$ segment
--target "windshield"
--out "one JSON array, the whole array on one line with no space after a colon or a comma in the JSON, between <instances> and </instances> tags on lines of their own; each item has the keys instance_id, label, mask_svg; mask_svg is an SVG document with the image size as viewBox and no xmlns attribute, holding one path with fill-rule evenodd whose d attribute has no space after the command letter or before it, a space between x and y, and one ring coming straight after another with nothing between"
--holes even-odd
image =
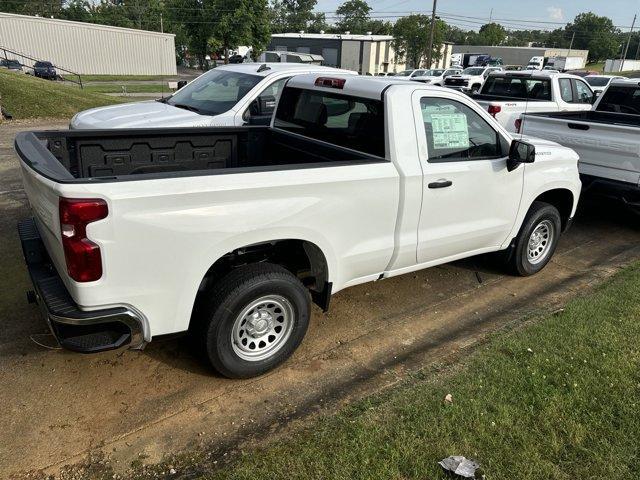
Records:
<instances>
[{"instance_id":1,"label":"windshield","mask_svg":"<svg viewBox=\"0 0 640 480\"><path fill-rule=\"evenodd\" d=\"M424 76L441 76L444 72L444 70L438 70L435 69L431 70L426 70L423 75Z\"/></svg>"},{"instance_id":2,"label":"windshield","mask_svg":"<svg viewBox=\"0 0 640 480\"><path fill-rule=\"evenodd\" d=\"M469 67L471 68L467 68L461 73L464 75L470 75L474 76L481 75L485 72L483 68L477 68Z\"/></svg>"},{"instance_id":3,"label":"windshield","mask_svg":"<svg viewBox=\"0 0 640 480\"><path fill-rule=\"evenodd\" d=\"M400 72L394 75L397 76L410 76L412 74L413 70L407 70Z\"/></svg>"},{"instance_id":4,"label":"windshield","mask_svg":"<svg viewBox=\"0 0 640 480\"><path fill-rule=\"evenodd\" d=\"M207 115L215 115L223 113L229 110L234 106L244 97L261 81L263 77L221 69L212 69L178 91L168 99L167 103L176 107L183 108Z\"/></svg>"},{"instance_id":5,"label":"windshield","mask_svg":"<svg viewBox=\"0 0 640 480\"><path fill-rule=\"evenodd\" d=\"M600 87L608 85L610 78L606 77L592 77L587 76L585 79L589 85L597 87Z\"/></svg>"},{"instance_id":6,"label":"windshield","mask_svg":"<svg viewBox=\"0 0 640 480\"><path fill-rule=\"evenodd\" d=\"M49 62L36 62L35 65L35 67L50 67L53 65Z\"/></svg>"}]
</instances>

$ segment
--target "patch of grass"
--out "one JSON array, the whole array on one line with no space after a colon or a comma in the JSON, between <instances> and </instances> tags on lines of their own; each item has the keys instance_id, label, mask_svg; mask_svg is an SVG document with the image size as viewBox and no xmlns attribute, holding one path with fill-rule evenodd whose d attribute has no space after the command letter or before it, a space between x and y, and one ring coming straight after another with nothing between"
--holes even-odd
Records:
<instances>
[{"instance_id":1,"label":"patch of grass","mask_svg":"<svg viewBox=\"0 0 640 480\"><path fill-rule=\"evenodd\" d=\"M0 95L3 108L12 115L14 119L36 118L40 117L59 118L69 118L79 111L90 108L123 102L122 99L85 91L75 86L70 86L47 80L37 78L0 69Z\"/></svg>"},{"instance_id":2,"label":"patch of grass","mask_svg":"<svg viewBox=\"0 0 640 480\"><path fill-rule=\"evenodd\" d=\"M177 76L144 75L81 75L82 82L101 81L155 81L153 80L162 81L167 81L171 79L177 79Z\"/></svg>"},{"instance_id":3,"label":"patch of grass","mask_svg":"<svg viewBox=\"0 0 640 480\"><path fill-rule=\"evenodd\" d=\"M602 287L570 303L563 312L543 319L519 331L498 335L471 357L462 370L434 379L415 379L400 387L356 404L332 418L322 418L304 431L284 441L243 454L238 460L204 477L214 479L286 478L291 479L446 479L436 461L453 454L464 455L479 460L491 480L534 480L605 479L609 480L638 478L640 472L640 262L616 275ZM447 393L453 394L453 405L442 401Z\"/></svg>"},{"instance_id":4,"label":"patch of grass","mask_svg":"<svg viewBox=\"0 0 640 480\"><path fill-rule=\"evenodd\" d=\"M618 75L632 78L640 76L640 71L634 71L634 70L619 72L604 72L603 74L603 70L605 63L600 61L599 63L595 63L587 64L585 68L589 70L593 70L599 72L600 74L611 75Z\"/></svg>"},{"instance_id":5,"label":"patch of grass","mask_svg":"<svg viewBox=\"0 0 640 480\"><path fill-rule=\"evenodd\" d=\"M167 84L158 83L156 84L125 84L126 92L131 93L156 93L160 92L164 89L165 94L166 93L170 92ZM88 92L105 93L122 93L123 89L122 90L123 84L100 84L88 85L83 88Z\"/></svg>"}]
</instances>

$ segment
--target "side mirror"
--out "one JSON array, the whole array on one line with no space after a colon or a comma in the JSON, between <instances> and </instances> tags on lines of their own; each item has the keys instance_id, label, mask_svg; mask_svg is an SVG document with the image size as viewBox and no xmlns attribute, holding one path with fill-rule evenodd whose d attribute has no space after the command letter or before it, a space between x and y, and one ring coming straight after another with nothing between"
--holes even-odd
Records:
<instances>
[{"instance_id":1,"label":"side mirror","mask_svg":"<svg viewBox=\"0 0 640 480\"><path fill-rule=\"evenodd\" d=\"M507 161L507 167L509 172L517 168L520 163L533 163L535 160L535 146L521 140L513 140L510 147L508 160Z\"/></svg>"},{"instance_id":2,"label":"side mirror","mask_svg":"<svg viewBox=\"0 0 640 480\"><path fill-rule=\"evenodd\" d=\"M177 82L177 90L178 90L184 87L188 82L186 80L182 80Z\"/></svg>"}]
</instances>

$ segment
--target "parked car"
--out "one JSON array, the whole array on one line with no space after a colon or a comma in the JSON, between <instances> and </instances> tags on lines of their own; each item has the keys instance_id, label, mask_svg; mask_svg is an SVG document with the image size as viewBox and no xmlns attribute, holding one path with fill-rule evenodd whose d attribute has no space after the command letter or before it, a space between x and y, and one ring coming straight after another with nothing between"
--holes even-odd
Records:
<instances>
[{"instance_id":1,"label":"parked car","mask_svg":"<svg viewBox=\"0 0 640 480\"><path fill-rule=\"evenodd\" d=\"M57 80L57 72L54 66L51 62L47 61L38 61L34 63L30 73L36 77L51 80Z\"/></svg>"},{"instance_id":2,"label":"parked car","mask_svg":"<svg viewBox=\"0 0 640 480\"><path fill-rule=\"evenodd\" d=\"M599 95L605 90L612 80L620 79L624 79L626 78L621 76L605 75L588 75L582 78L589 84L594 92Z\"/></svg>"},{"instance_id":3,"label":"parked car","mask_svg":"<svg viewBox=\"0 0 640 480\"><path fill-rule=\"evenodd\" d=\"M423 75L419 76L414 76L410 79L435 86L443 86L444 79L452 75L458 75L462 73L462 69L451 68L449 69L439 69L425 70Z\"/></svg>"},{"instance_id":4,"label":"parked car","mask_svg":"<svg viewBox=\"0 0 640 480\"><path fill-rule=\"evenodd\" d=\"M408 69L394 74L394 77L401 79L411 80L415 77L420 77L425 75L425 73L429 70L425 69Z\"/></svg>"},{"instance_id":5,"label":"parked car","mask_svg":"<svg viewBox=\"0 0 640 480\"><path fill-rule=\"evenodd\" d=\"M22 65L18 60L10 59L1 59L0 62L0 68L5 68L13 71L17 71L22 72L23 70Z\"/></svg>"},{"instance_id":6,"label":"parked car","mask_svg":"<svg viewBox=\"0 0 640 480\"><path fill-rule=\"evenodd\" d=\"M20 224L23 248L37 297L60 344L70 350L93 352L126 346L139 347L160 335L189 331L215 369L228 377L248 377L264 373L284 361L300 345L309 323L311 301L328 310L331 295L351 286L390 277L482 253L504 251L507 264L519 275L531 275L543 269L554 253L560 234L571 223L580 193L576 152L545 140L515 140L489 114L464 94L411 82L334 73L293 76L284 87L271 126L263 127L22 132L16 138L25 189L35 217Z\"/></svg>"},{"instance_id":7,"label":"parked car","mask_svg":"<svg viewBox=\"0 0 640 480\"><path fill-rule=\"evenodd\" d=\"M148 128L214 126L268 125L275 107L276 100L286 81L294 75L311 72L328 74L343 73L356 73L329 67L310 64L289 63L269 63L265 64L244 63L217 67L203 74L174 93L171 97L156 101L147 101L115 105L90 109L76 114L71 120L70 129L118 128Z\"/></svg>"},{"instance_id":8,"label":"parked car","mask_svg":"<svg viewBox=\"0 0 640 480\"><path fill-rule=\"evenodd\" d=\"M502 67L469 67L464 69L461 74L447 77L444 82L444 86L450 88L462 91L463 92L473 94L479 92L484 82L491 73L499 72L503 71Z\"/></svg>"},{"instance_id":9,"label":"parked car","mask_svg":"<svg viewBox=\"0 0 640 480\"><path fill-rule=\"evenodd\" d=\"M595 99L593 92L588 84L580 78L572 75L549 72L544 70L529 72L508 72L493 74L486 80L479 94L473 95L474 99L482 106L505 128L511 132L516 132L520 121L521 113L528 112L581 111L590 110Z\"/></svg>"},{"instance_id":10,"label":"parked car","mask_svg":"<svg viewBox=\"0 0 640 480\"><path fill-rule=\"evenodd\" d=\"M637 81L614 79L599 97L591 110L583 112L529 113L522 116L521 133L556 141L575 150L580 156L579 169L585 189L622 200L629 207L640 213L640 160L638 142L640 131L640 86Z\"/></svg>"}]
</instances>

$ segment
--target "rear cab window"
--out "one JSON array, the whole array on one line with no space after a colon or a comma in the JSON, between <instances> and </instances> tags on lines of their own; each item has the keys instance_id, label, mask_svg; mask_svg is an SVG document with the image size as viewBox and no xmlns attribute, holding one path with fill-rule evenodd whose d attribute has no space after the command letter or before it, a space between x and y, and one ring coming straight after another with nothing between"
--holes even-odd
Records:
<instances>
[{"instance_id":1,"label":"rear cab window","mask_svg":"<svg viewBox=\"0 0 640 480\"><path fill-rule=\"evenodd\" d=\"M640 87L634 87L611 85L605 91L595 111L620 113L636 115L640 114Z\"/></svg>"},{"instance_id":2,"label":"rear cab window","mask_svg":"<svg viewBox=\"0 0 640 480\"><path fill-rule=\"evenodd\" d=\"M327 92L289 87L285 87L281 95L274 121L274 127L342 147L383 158L385 157L385 136L384 103L380 100L343 95Z\"/></svg>"},{"instance_id":3,"label":"rear cab window","mask_svg":"<svg viewBox=\"0 0 640 480\"><path fill-rule=\"evenodd\" d=\"M550 79L541 79L525 77L509 76L500 76L492 75L486 81L482 93L488 95L494 95L504 97L530 99L549 101L551 100L551 83Z\"/></svg>"}]
</instances>

